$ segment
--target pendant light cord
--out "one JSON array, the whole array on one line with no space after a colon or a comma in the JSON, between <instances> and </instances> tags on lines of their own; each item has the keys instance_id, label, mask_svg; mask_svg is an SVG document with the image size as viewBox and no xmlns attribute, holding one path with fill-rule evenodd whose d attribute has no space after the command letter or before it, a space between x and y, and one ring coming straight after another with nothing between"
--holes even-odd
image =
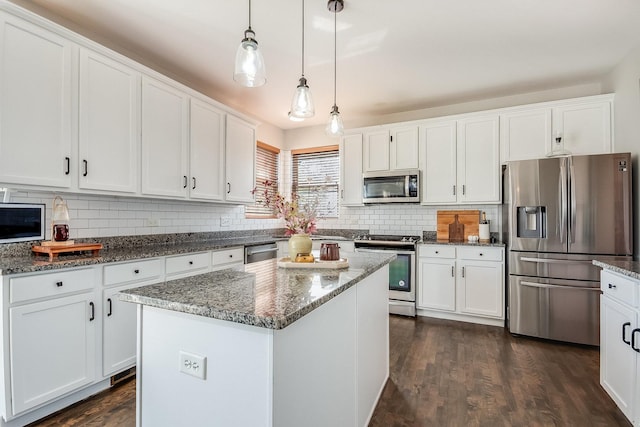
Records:
<instances>
[{"instance_id":1,"label":"pendant light cord","mask_svg":"<svg viewBox=\"0 0 640 427\"><path fill-rule=\"evenodd\" d=\"M334 7L334 106L336 106L337 81L337 3Z\"/></svg>"},{"instance_id":2,"label":"pendant light cord","mask_svg":"<svg viewBox=\"0 0 640 427\"><path fill-rule=\"evenodd\" d=\"M248 1L249 5L249 25L248 27L250 31L251 29L251 0Z\"/></svg>"},{"instance_id":3,"label":"pendant light cord","mask_svg":"<svg viewBox=\"0 0 640 427\"><path fill-rule=\"evenodd\" d=\"M305 0L302 0L302 72L301 74L303 78L304 76L304 66L305 38Z\"/></svg>"}]
</instances>

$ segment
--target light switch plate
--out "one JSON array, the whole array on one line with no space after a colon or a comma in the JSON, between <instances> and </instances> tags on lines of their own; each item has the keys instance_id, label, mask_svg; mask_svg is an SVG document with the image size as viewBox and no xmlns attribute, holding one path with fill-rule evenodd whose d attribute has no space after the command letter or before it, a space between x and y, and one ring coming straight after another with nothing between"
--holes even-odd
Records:
<instances>
[{"instance_id":1,"label":"light switch plate","mask_svg":"<svg viewBox=\"0 0 640 427\"><path fill-rule=\"evenodd\" d=\"M196 354L183 351L179 351L179 368L180 372L205 380L206 378L206 357L201 355Z\"/></svg>"}]
</instances>

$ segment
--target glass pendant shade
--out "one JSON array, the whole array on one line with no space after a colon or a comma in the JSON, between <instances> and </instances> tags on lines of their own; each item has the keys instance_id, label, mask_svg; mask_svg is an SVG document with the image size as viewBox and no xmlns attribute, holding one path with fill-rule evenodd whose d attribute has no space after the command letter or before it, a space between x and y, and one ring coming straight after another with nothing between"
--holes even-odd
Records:
<instances>
[{"instance_id":1,"label":"glass pendant shade","mask_svg":"<svg viewBox=\"0 0 640 427\"><path fill-rule=\"evenodd\" d=\"M234 81L246 87L257 87L266 84L266 75L264 59L255 39L255 34L250 27L245 32L245 36L237 50L235 62Z\"/></svg>"},{"instance_id":2,"label":"glass pendant shade","mask_svg":"<svg viewBox=\"0 0 640 427\"><path fill-rule=\"evenodd\" d=\"M305 77L301 77L293 98L291 106L290 115L292 117L302 119L314 116L315 112L312 96Z\"/></svg>"},{"instance_id":3,"label":"glass pendant shade","mask_svg":"<svg viewBox=\"0 0 640 427\"><path fill-rule=\"evenodd\" d=\"M331 111L328 122L326 128L326 132L329 136L333 136L335 137L343 135L344 131L344 127L343 122L338 109L337 105L334 105Z\"/></svg>"}]
</instances>

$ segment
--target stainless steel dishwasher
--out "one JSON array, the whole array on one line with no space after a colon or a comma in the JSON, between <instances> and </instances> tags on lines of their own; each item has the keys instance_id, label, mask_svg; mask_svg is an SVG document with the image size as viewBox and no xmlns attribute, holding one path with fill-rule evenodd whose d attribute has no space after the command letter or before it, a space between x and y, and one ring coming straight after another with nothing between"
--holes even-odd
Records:
<instances>
[{"instance_id":1,"label":"stainless steel dishwasher","mask_svg":"<svg viewBox=\"0 0 640 427\"><path fill-rule=\"evenodd\" d=\"M276 258L278 248L276 242L269 242L271 243L260 244L249 246L245 246L244 263L249 264L267 260Z\"/></svg>"}]
</instances>

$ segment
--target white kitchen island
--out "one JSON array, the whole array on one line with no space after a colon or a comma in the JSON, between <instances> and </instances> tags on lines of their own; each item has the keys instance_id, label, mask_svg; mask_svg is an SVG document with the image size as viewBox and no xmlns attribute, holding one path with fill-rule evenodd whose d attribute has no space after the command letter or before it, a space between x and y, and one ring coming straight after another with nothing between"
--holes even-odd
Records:
<instances>
[{"instance_id":1,"label":"white kitchen island","mask_svg":"<svg viewBox=\"0 0 640 427\"><path fill-rule=\"evenodd\" d=\"M274 261L247 266L247 272L225 270L124 291L120 298L138 304L138 357L137 422L139 426L367 426L389 373L388 308L388 264L394 256L375 254L349 254L350 267L346 269L279 269Z\"/></svg>"}]
</instances>

